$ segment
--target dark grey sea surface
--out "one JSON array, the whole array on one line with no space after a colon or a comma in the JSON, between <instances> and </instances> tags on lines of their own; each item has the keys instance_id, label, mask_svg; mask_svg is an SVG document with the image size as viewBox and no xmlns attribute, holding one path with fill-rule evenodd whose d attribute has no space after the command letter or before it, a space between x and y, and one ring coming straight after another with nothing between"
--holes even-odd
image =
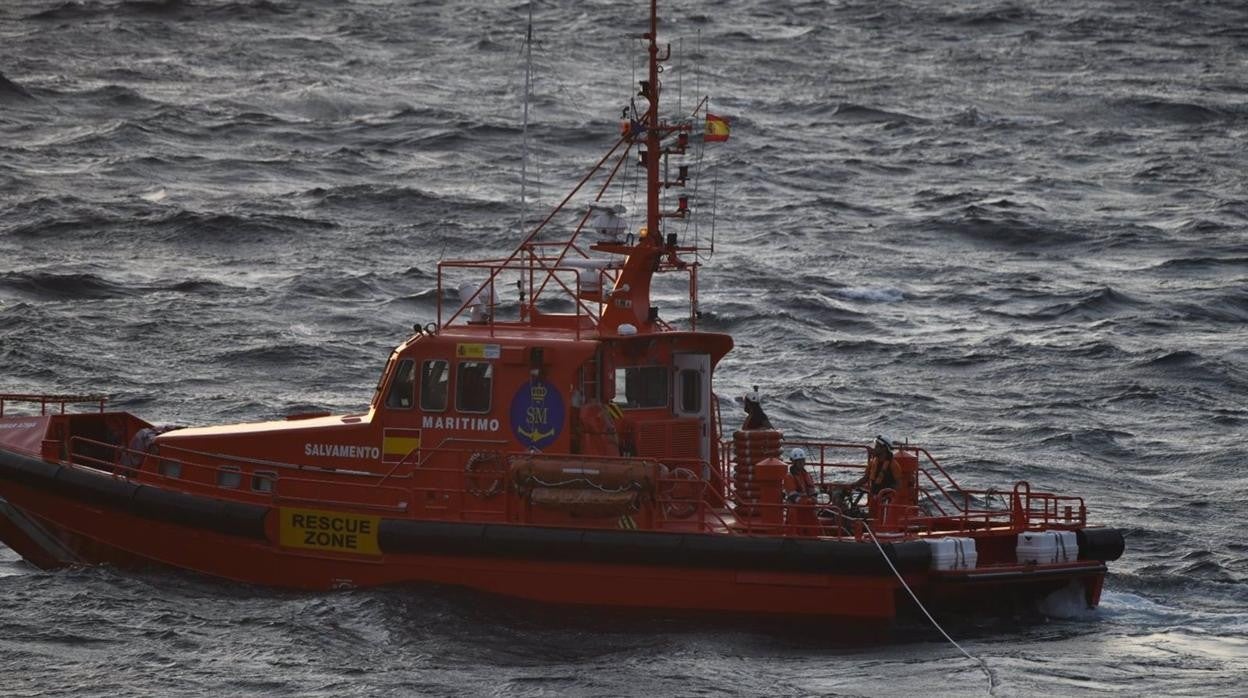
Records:
<instances>
[{"instance_id":1,"label":"dark grey sea surface","mask_svg":"<svg viewBox=\"0 0 1248 698\"><path fill-rule=\"evenodd\" d=\"M704 328L733 333L738 344L715 378L725 415L737 419L733 397L759 384L773 420L790 435L866 442L878 432L924 444L967 486L1030 484L1086 498L1093 520L1127 530L1128 554L1113 566L1099 611L1046 608L1016 619L945 619L948 631L992 670L998 695L1243 695L1248 674L1248 179L1248 6L1238 0L1044 2L1040 1L665 2L662 32L678 57L665 75L666 99L688 112L700 90L734 123L731 141L706 150L687 236L716 246L700 275ZM433 315L438 260L506 252L518 240L525 2L16 0L0 7L0 391L108 392L116 405L155 422L193 425L264 419L310 409L353 411L365 406L390 349ZM836 627L801 629L536 607L454 590L420 587L304 595L110 567L42 573L0 547L0 695L972 695L989 691L981 669L919 622L887 642L871 642ZM557 200L609 147L641 66L642 2L537 2L529 219ZM684 317L679 284L658 285L664 317ZM638 210L635 187L612 200Z\"/></svg>"}]
</instances>

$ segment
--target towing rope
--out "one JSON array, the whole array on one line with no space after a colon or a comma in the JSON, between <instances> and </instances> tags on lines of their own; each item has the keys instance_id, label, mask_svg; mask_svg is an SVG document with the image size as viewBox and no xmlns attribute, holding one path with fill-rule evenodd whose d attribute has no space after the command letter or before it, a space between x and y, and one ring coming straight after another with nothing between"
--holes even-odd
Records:
<instances>
[{"instance_id":1,"label":"towing rope","mask_svg":"<svg viewBox=\"0 0 1248 698\"><path fill-rule=\"evenodd\" d=\"M987 678L989 683L988 694L994 696L998 684L996 677L983 659L971 654L955 641L950 636L931 615L912 590L883 549L874 532L867 523L865 519L860 519L861 524L870 536L877 549L905 590L931 623L944 637L951 644L969 659L977 663Z\"/></svg>"}]
</instances>

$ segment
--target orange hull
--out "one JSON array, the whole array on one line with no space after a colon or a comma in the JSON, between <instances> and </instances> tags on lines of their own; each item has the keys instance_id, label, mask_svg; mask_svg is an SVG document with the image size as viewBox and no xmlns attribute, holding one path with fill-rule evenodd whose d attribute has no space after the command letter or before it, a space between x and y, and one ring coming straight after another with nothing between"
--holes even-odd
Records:
<instances>
[{"instance_id":1,"label":"orange hull","mask_svg":"<svg viewBox=\"0 0 1248 698\"><path fill-rule=\"evenodd\" d=\"M796 541L778 541L773 551L764 538L730 551L722 536L603 531L380 519L379 555L366 556L291 548L282 544L278 508L260 509L254 516L242 511L242 521L255 520L254 528L235 521L208 527L168 521L181 515L150 504L156 492L148 486L148 505L136 513L137 487L128 495L115 491L124 481L69 466L45 463L17 454L0 452L1 483L0 538L40 566L107 563L125 567L164 566L249 584L312 590L417 583L450 585L539 602L607 607L803 616L886 622L912 604L871 543L812 542L804 549L795 548ZM1002 567L975 575L929 572L922 543L901 543L887 546L911 587L933 603L988 603L995 598L1038 597L1073 581L1083 584L1094 606L1105 571L1104 564L1093 561L1048 568ZM36 469L52 475L50 479L30 475ZM25 483L14 482L14 472L24 473ZM437 552L398 552L432 547ZM802 568L821 565L827 569L809 572Z\"/></svg>"},{"instance_id":2,"label":"orange hull","mask_svg":"<svg viewBox=\"0 0 1248 698\"><path fill-rule=\"evenodd\" d=\"M894 617L898 583L890 576L842 575L595 563L555 562L495 557L387 554L378 559L362 560L282 549L268 540L251 540L152 520L22 486L8 486L3 493L8 502L78 557L62 564L112 564L129 568L153 565L187 570L233 581L266 586L312 590L389 585L414 582L444 584L541 602L611 607L829 616L878 620Z\"/></svg>"}]
</instances>

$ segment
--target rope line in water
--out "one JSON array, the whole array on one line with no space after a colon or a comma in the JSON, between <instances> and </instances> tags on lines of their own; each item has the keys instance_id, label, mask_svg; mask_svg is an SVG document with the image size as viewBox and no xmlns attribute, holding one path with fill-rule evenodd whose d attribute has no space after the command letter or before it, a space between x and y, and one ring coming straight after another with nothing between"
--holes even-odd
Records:
<instances>
[{"instance_id":1,"label":"rope line in water","mask_svg":"<svg viewBox=\"0 0 1248 698\"><path fill-rule=\"evenodd\" d=\"M954 640L932 616L918 598L899 572L882 547L875 534L865 520L860 520L864 528L870 536L877 549L905 590L931 623L944 637L950 643L969 659L977 663L989 681L989 695L996 696L997 681L991 670L982 658L972 655Z\"/></svg>"}]
</instances>

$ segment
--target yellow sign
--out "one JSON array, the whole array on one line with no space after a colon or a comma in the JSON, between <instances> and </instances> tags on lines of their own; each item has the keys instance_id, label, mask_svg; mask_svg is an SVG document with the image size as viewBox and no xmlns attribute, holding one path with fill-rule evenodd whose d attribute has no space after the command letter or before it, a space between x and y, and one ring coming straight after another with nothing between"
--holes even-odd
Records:
<instances>
[{"instance_id":1,"label":"yellow sign","mask_svg":"<svg viewBox=\"0 0 1248 698\"><path fill-rule=\"evenodd\" d=\"M501 354L501 346L497 344L465 343L459 343L457 346L456 356L460 358L491 359L498 359Z\"/></svg>"},{"instance_id":2,"label":"yellow sign","mask_svg":"<svg viewBox=\"0 0 1248 698\"><path fill-rule=\"evenodd\" d=\"M375 555L381 554L378 542L379 517L315 510L289 508L281 507L279 511L279 541L282 546L315 550Z\"/></svg>"}]
</instances>

